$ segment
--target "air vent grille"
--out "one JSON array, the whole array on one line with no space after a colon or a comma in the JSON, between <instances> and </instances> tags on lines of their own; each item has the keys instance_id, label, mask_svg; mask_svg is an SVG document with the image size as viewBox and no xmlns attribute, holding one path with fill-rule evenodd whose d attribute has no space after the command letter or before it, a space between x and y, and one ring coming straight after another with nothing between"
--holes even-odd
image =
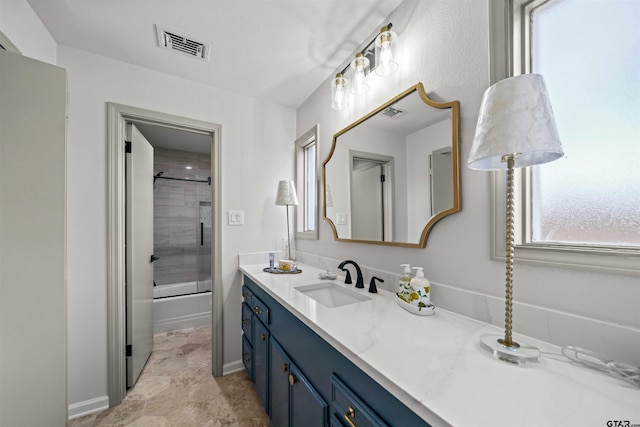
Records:
<instances>
[{"instance_id":1,"label":"air vent grille","mask_svg":"<svg viewBox=\"0 0 640 427\"><path fill-rule=\"evenodd\" d=\"M208 61L210 48L208 44L196 40L184 34L158 26L156 26L158 43L159 47L193 57L204 61Z\"/></svg>"},{"instance_id":2,"label":"air vent grille","mask_svg":"<svg viewBox=\"0 0 640 427\"><path fill-rule=\"evenodd\" d=\"M386 108L381 112L383 116L393 119L396 119L407 113L407 111L401 110L391 106Z\"/></svg>"}]
</instances>

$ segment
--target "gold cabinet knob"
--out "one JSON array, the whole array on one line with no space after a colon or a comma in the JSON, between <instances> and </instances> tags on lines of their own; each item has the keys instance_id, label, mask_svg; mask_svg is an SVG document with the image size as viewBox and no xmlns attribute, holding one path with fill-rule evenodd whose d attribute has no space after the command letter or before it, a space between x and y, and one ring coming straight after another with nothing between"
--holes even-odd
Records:
<instances>
[{"instance_id":1,"label":"gold cabinet knob","mask_svg":"<svg viewBox=\"0 0 640 427\"><path fill-rule=\"evenodd\" d=\"M264 341L266 340L266 336L265 334L261 334L261 340Z\"/></svg>"},{"instance_id":2,"label":"gold cabinet knob","mask_svg":"<svg viewBox=\"0 0 640 427\"><path fill-rule=\"evenodd\" d=\"M282 372L285 373L286 373L288 369L288 365L286 363L282 363L281 368Z\"/></svg>"},{"instance_id":3,"label":"gold cabinet knob","mask_svg":"<svg viewBox=\"0 0 640 427\"><path fill-rule=\"evenodd\" d=\"M297 378L292 374L290 374L289 377L289 382L291 386L292 384L292 386L297 382Z\"/></svg>"}]
</instances>

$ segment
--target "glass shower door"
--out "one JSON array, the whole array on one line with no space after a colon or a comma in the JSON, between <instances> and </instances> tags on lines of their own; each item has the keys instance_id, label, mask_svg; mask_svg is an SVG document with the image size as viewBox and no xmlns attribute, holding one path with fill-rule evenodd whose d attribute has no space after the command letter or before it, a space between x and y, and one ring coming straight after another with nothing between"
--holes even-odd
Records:
<instances>
[{"instance_id":1,"label":"glass shower door","mask_svg":"<svg viewBox=\"0 0 640 427\"><path fill-rule=\"evenodd\" d=\"M162 298L211 291L211 249L212 227L211 204L212 192L207 180L182 178L167 176L159 176L155 184L154 197L154 255L159 258L153 263L154 273L154 298Z\"/></svg>"},{"instance_id":2,"label":"glass shower door","mask_svg":"<svg viewBox=\"0 0 640 427\"><path fill-rule=\"evenodd\" d=\"M211 270L211 248L212 226L212 205L211 200L212 196L211 185L207 183L197 183L196 191L198 228L197 257L197 292L206 292L212 290Z\"/></svg>"}]
</instances>

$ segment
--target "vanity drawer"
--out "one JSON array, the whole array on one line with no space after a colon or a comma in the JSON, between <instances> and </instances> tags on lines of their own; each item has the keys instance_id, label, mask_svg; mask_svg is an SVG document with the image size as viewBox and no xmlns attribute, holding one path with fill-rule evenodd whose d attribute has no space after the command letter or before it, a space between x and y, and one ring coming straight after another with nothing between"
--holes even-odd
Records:
<instances>
[{"instance_id":1,"label":"vanity drawer","mask_svg":"<svg viewBox=\"0 0 640 427\"><path fill-rule=\"evenodd\" d=\"M252 297L252 302L251 307L254 314L256 316L261 320L264 325L269 325L269 308L257 297L254 294Z\"/></svg>"},{"instance_id":2,"label":"vanity drawer","mask_svg":"<svg viewBox=\"0 0 640 427\"><path fill-rule=\"evenodd\" d=\"M363 402L354 392L335 375L331 375L331 425L350 427L385 427L388 425L380 419L371 409L368 405Z\"/></svg>"},{"instance_id":3,"label":"vanity drawer","mask_svg":"<svg viewBox=\"0 0 640 427\"><path fill-rule=\"evenodd\" d=\"M252 342L252 322L253 312L249 305L242 303L242 318L241 322L242 330L249 342Z\"/></svg>"},{"instance_id":4,"label":"vanity drawer","mask_svg":"<svg viewBox=\"0 0 640 427\"><path fill-rule=\"evenodd\" d=\"M248 306L252 307L253 301L253 293L246 285L242 285L242 296L243 300Z\"/></svg>"},{"instance_id":5,"label":"vanity drawer","mask_svg":"<svg viewBox=\"0 0 640 427\"><path fill-rule=\"evenodd\" d=\"M254 380L253 373L253 363L252 359L253 349L251 344L247 337L243 335L242 340L242 361L245 368L249 377L252 381Z\"/></svg>"}]
</instances>

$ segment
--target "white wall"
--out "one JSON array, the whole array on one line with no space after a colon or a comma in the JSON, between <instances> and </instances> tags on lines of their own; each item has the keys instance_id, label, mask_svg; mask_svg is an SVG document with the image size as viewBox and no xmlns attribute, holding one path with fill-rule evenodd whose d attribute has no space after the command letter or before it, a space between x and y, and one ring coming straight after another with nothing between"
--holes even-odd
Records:
<instances>
[{"instance_id":1,"label":"white wall","mask_svg":"<svg viewBox=\"0 0 640 427\"><path fill-rule=\"evenodd\" d=\"M318 122L321 132L319 139L321 158L325 158L330 147L332 135L366 113L417 82L422 82L430 98L439 101L459 100L461 105L461 165L462 211L439 222L431 232L425 250L334 242L328 223L320 221L320 241L300 240L296 241L298 250L331 258L352 259L371 268L400 273L402 262L424 267L426 277L441 284L439 296L434 290L432 297L437 305L498 325L503 325L503 318L492 314L489 306L492 300L504 297L504 263L489 260L490 220L489 173L469 170L466 164L475 128L482 94L489 85L488 58L488 1L406 0L385 22L391 22L400 39L400 70L381 85L381 79L374 80L368 99L357 104L349 110L335 111L330 108L330 93L328 80L297 111L297 128L299 134ZM515 284L514 330L562 345L572 344L596 350L612 358L640 365L640 285L637 277L597 273L568 269L516 265L514 276ZM345 62L354 52L345 52Z\"/></svg>"},{"instance_id":2,"label":"white wall","mask_svg":"<svg viewBox=\"0 0 640 427\"><path fill-rule=\"evenodd\" d=\"M19 49L22 55L45 62L52 64L56 64L56 60L57 44L26 0L2 0L0 3L0 30L9 41Z\"/></svg>"},{"instance_id":3,"label":"white wall","mask_svg":"<svg viewBox=\"0 0 640 427\"><path fill-rule=\"evenodd\" d=\"M277 248L286 229L284 213L274 203L278 180L293 178L293 158L295 134L294 110L259 102L249 97L237 95L63 46L58 46L59 65L67 69L69 84L68 163L68 216L69 374L69 403L73 404L106 395L107 391L107 285L106 281L107 167L106 102L113 102L221 124L222 182L222 284L225 301L224 320L224 364L240 360L240 277L237 271L237 254L241 252L268 251ZM228 227L224 219L228 209L245 210L245 226ZM176 57L188 67L190 58Z\"/></svg>"}]
</instances>

